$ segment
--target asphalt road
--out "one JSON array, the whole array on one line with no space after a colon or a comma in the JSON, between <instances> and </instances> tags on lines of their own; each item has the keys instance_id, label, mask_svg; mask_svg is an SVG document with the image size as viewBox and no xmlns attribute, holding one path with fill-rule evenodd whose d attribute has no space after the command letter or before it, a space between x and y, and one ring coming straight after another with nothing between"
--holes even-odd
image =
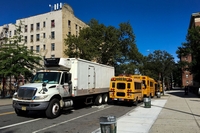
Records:
<instances>
[{"instance_id":1,"label":"asphalt road","mask_svg":"<svg viewBox=\"0 0 200 133\"><path fill-rule=\"evenodd\" d=\"M120 105L120 103L116 105L111 104L107 104L99 106L88 106L82 105L72 110L63 111L61 115L57 118L53 119L47 119L44 114L43 112L31 112L25 117L20 117L15 114L14 110L11 105L7 106L0 106L0 132L3 133L90 133L100 127L99 120L100 117L105 116L116 116L116 118L118 118L135 108L135 106L130 106L126 104L122 103Z\"/></svg>"}]
</instances>

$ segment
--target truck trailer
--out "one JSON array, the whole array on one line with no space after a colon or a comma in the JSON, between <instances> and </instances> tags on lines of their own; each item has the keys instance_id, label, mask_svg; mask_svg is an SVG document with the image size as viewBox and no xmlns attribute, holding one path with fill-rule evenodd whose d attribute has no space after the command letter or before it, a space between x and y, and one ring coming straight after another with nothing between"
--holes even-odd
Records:
<instances>
[{"instance_id":1,"label":"truck trailer","mask_svg":"<svg viewBox=\"0 0 200 133\"><path fill-rule=\"evenodd\" d=\"M45 111L46 117L51 119L59 116L61 111L61 110L69 108L75 106L73 105L80 102L78 101L84 101L85 104L91 104L100 105L108 102L109 83L110 79L114 76L114 67L109 66L89 61L81 59L73 58L46 58L44 61L44 68L37 71L35 75L32 79L31 82L19 87L17 91L13 94L13 107L17 115L22 116L26 115L30 111Z\"/></svg>"}]
</instances>

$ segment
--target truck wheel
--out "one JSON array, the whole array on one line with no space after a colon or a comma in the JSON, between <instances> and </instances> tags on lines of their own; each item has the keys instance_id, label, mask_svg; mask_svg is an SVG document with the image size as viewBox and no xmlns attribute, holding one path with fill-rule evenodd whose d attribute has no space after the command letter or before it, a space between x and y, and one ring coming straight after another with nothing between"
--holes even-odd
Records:
<instances>
[{"instance_id":1,"label":"truck wheel","mask_svg":"<svg viewBox=\"0 0 200 133\"><path fill-rule=\"evenodd\" d=\"M58 117L60 114L60 104L58 99L52 99L49 104L48 108L46 110L46 117L50 119Z\"/></svg>"},{"instance_id":2,"label":"truck wheel","mask_svg":"<svg viewBox=\"0 0 200 133\"><path fill-rule=\"evenodd\" d=\"M101 105L102 103L102 97L103 96L99 95L95 98L95 104L97 105Z\"/></svg>"},{"instance_id":3,"label":"truck wheel","mask_svg":"<svg viewBox=\"0 0 200 133\"><path fill-rule=\"evenodd\" d=\"M104 104L108 102L108 95L106 94L104 94L102 98L102 103Z\"/></svg>"},{"instance_id":4,"label":"truck wheel","mask_svg":"<svg viewBox=\"0 0 200 133\"><path fill-rule=\"evenodd\" d=\"M19 116L23 116L27 115L29 111L26 110L26 111L18 109L15 109L15 113Z\"/></svg>"}]
</instances>

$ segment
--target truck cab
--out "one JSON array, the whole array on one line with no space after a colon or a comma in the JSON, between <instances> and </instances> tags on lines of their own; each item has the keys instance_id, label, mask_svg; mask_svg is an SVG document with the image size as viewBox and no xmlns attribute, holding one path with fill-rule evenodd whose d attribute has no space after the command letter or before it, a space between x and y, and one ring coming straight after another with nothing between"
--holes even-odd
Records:
<instances>
[{"instance_id":1,"label":"truck cab","mask_svg":"<svg viewBox=\"0 0 200 133\"><path fill-rule=\"evenodd\" d=\"M70 100L64 100L66 99L72 95L72 90L71 73L69 73L69 65L64 67L63 66L58 64L61 61L57 59L46 59L45 62L45 68L41 70L37 71L37 72L33 78L30 83L24 85L19 87L18 91L13 95L13 106L17 115L24 115L31 111L46 110L46 114L48 118L54 118L58 116L60 112L60 109L68 106L72 106L73 104L74 103Z\"/></svg>"}]
</instances>

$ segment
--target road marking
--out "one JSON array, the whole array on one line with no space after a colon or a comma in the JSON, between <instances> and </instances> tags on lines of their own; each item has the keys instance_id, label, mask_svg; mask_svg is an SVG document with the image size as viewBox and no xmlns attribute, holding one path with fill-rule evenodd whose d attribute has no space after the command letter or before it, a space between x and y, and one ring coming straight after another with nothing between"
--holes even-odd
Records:
<instances>
[{"instance_id":1,"label":"road marking","mask_svg":"<svg viewBox=\"0 0 200 133\"><path fill-rule=\"evenodd\" d=\"M113 106L109 106L109 107L102 108L96 111L91 112L87 114L79 116L75 118L65 121L55 124L45 128L43 128L39 130L33 132L31 133L35 133L43 131L48 129L51 128L58 126L62 124L64 124L71 121L84 117L97 112L107 109Z\"/></svg>"},{"instance_id":2,"label":"road marking","mask_svg":"<svg viewBox=\"0 0 200 133\"><path fill-rule=\"evenodd\" d=\"M0 116L11 114L12 114L16 113L13 111L11 112L1 113Z\"/></svg>"},{"instance_id":3,"label":"road marking","mask_svg":"<svg viewBox=\"0 0 200 133\"><path fill-rule=\"evenodd\" d=\"M41 119L43 118L37 118L39 119L29 120L31 121L26 121L14 124L2 127L0 127L0 131L2 129L4 129L16 126L28 123L40 120Z\"/></svg>"}]
</instances>

